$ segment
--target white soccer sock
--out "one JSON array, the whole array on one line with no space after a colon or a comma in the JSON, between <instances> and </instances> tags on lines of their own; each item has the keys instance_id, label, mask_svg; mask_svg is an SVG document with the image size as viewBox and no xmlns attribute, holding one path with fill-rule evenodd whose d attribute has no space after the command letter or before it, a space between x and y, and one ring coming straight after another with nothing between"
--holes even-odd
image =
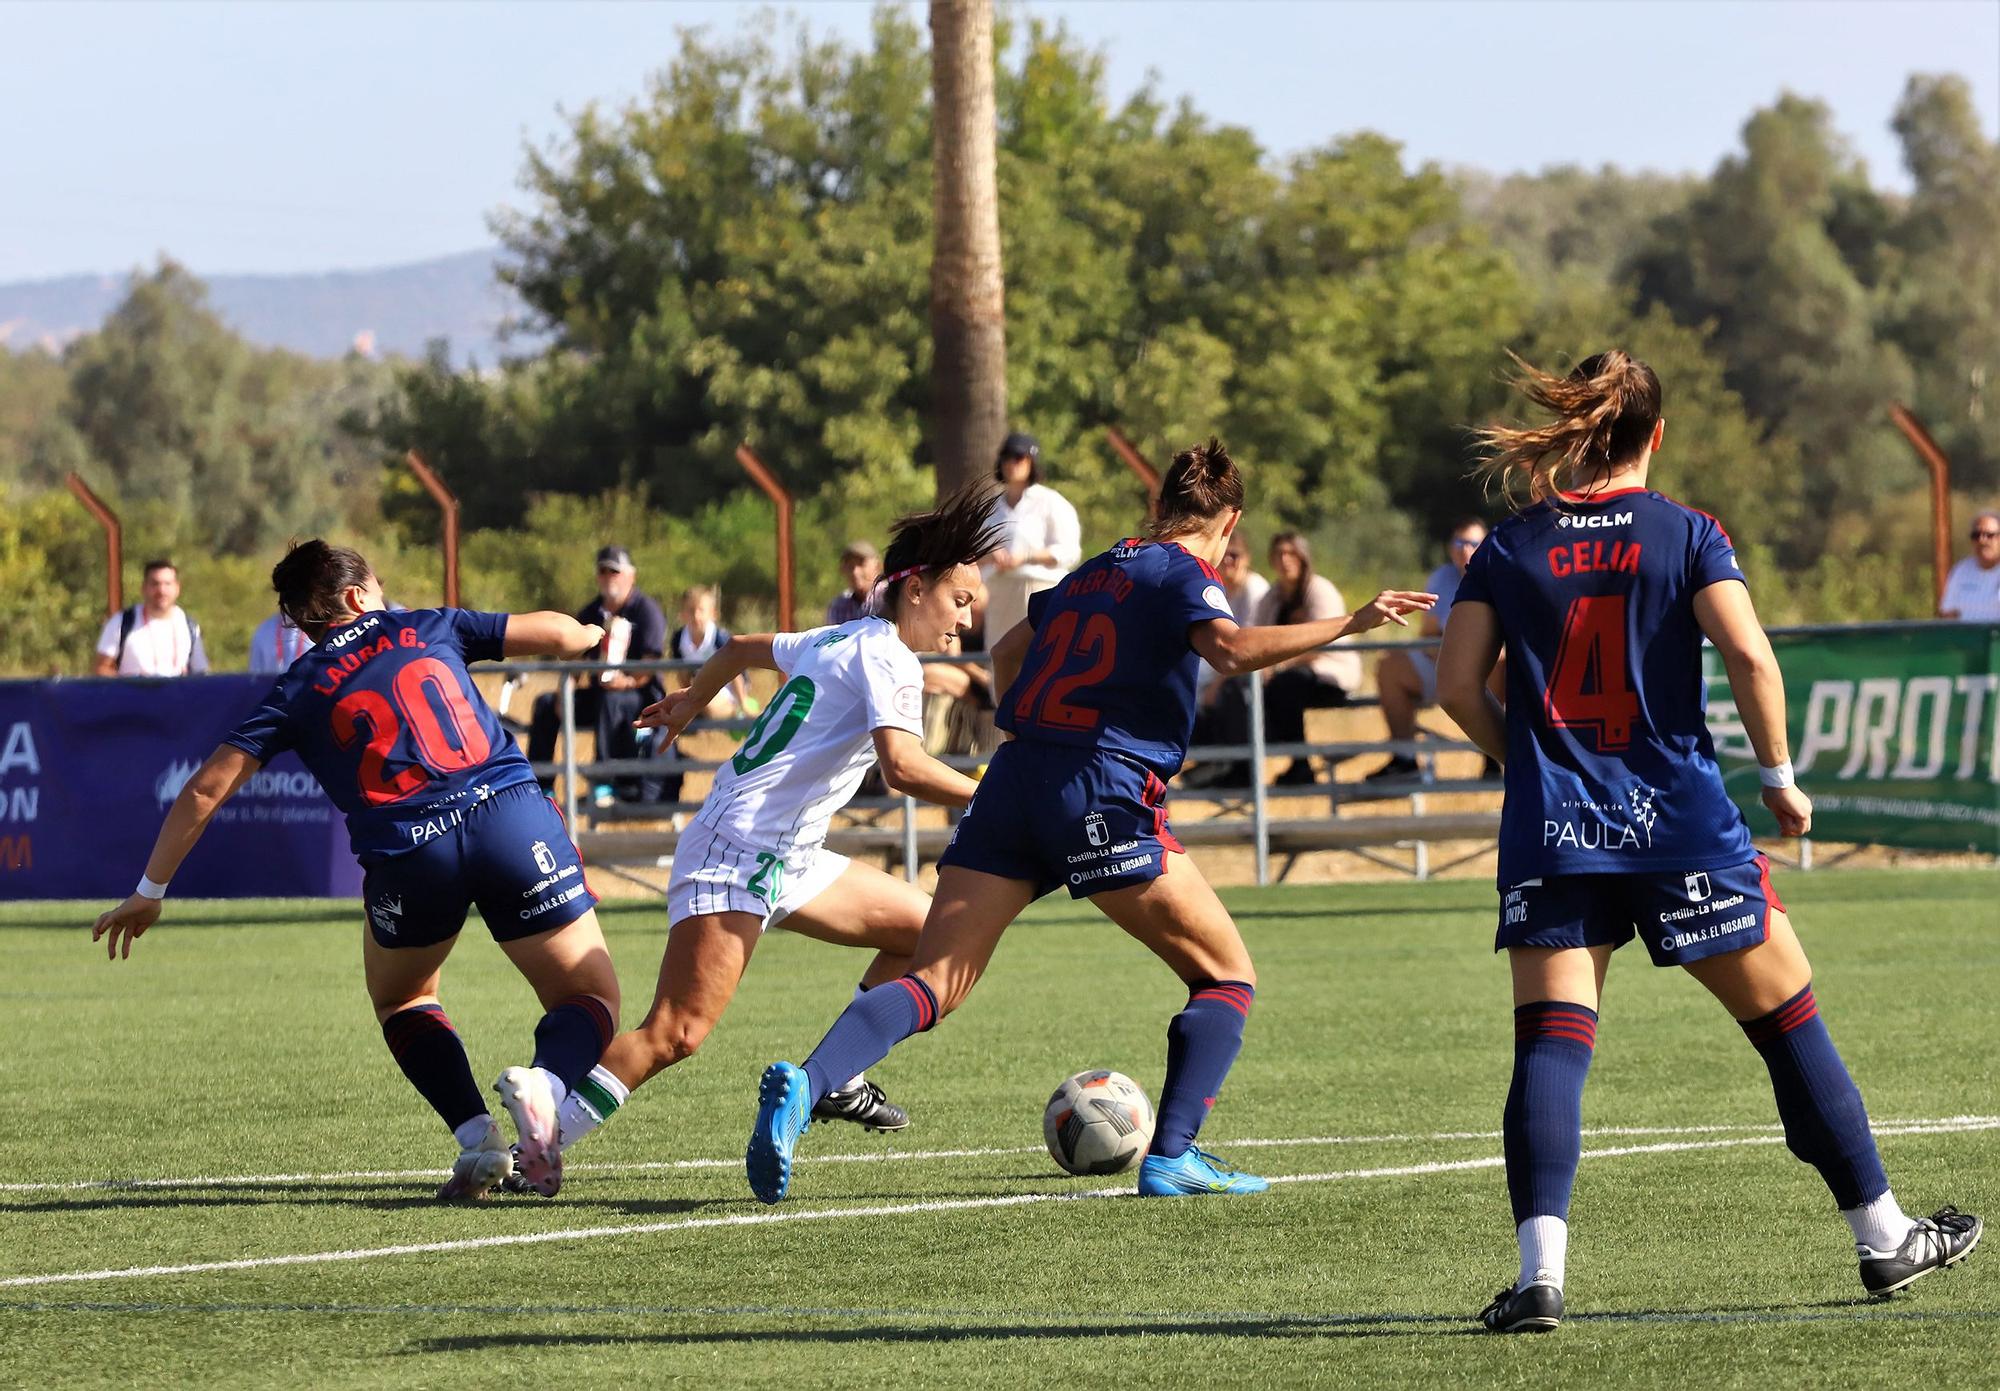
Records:
<instances>
[{"instance_id":1,"label":"white soccer sock","mask_svg":"<svg viewBox=\"0 0 2000 1391\"><path fill-rule=\"evenodd\" d=\"M1856 1243L1886 1254L1898 1250L1915 1224L1902 1210L1892 1191L1885 1191L1880 1197L1857 1208L1844 1210L1840 1213L1849 1225Z\"/></svg>"},{"instance_id":2,"label":"white soccer sock","mask_svg":"<svg viewBox=\"0 0 2000 1391\"><path fill-rule=\"evenodd\" d=\"M612 1073L600 1065L595 1067L562 1102L559 1108L560 1147L565 1150L594 1131L629 1098L629 1089Z\"/></svg>"},{"instance_id":3,"label":"white soccer sock","mask_svg":"<svg viewBox=\"0 0 2000 1391\"><path fill-rule=\"evenodd\" d=\"M1535 1283L1551 1285L1560 1292L1564 1285L1567 1241L1567 1220L1552 1216L1534 1216L1521 1222L1516 1229L1521 1261L1516 1290Z\"/></svg>"},{"instance_id":4,"label":"white soccer sock","mask_svg":"<svg viewBox=\"0 0 2000 1391\"><path fill-rule=\"evenodd\" d=\"M483 1144L495 1123L490 1114L481 1114L462 1123L453 1130L454 1136L462 1150L478 1148Z\"/></svg>"},{"instance_id":5,"label":"white soccer sock","mask_svg":"<svg viewBox=\"0 0 2000 1391\"><path fill-rule=\"evenodd\" d=\"M559 1109L569 1094L569 1089L558 1076L548 1069L539 1067L534 1070L538 1072L547 1080L550 1087L553 1099Z\"/></svg>"}]
</instances>

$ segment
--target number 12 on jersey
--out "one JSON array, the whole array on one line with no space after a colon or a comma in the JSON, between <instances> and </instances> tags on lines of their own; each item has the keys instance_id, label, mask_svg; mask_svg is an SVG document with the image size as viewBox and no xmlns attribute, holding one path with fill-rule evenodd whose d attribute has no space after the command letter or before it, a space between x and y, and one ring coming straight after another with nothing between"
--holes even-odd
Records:
<instances>
[{"instance_id":1,"label":"number 12 on jersey","mask_svg":"<svg viewBox=\"0 0 2000 1391\"><path fill-rule=\"evenodd\" d=\"M1593 732L1600 752L1629 748L1640 704L1628 670L1627 597L1622 594L1576 597L1568 608L1555 660L1549 672L1545 700L1546 719L1552 727Z\"/></svg>"}]
</instances>

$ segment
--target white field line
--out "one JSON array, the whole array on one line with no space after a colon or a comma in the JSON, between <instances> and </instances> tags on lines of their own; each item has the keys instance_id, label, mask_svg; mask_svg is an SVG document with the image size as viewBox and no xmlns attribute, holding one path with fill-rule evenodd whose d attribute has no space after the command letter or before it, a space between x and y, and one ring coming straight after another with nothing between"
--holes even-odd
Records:
<instances>
[{"instance_id":1,"label":"white field line","mask_svg":"<svg viewBox=\"0 0 2000 1391\"><path fill-rule=\"evenodd\" d=\"M0 1279L0 1289L370 1260L405 1255L450 1252L694 1230L759 1226L778 1223L990 1209L1131 1196L1130 1186L1076 1192L1041 1193L849 1207L775 1210L767 1212L420 1243L168 1265L17 1276ZM1504 1156L1275 1177L1272 1182L1333 1182L1375 1178L1402 1177L1504 1166ZM1783 1143L1781 1135L1754 1135L1735 1138L1670 1142L1582 1151L1582 1159L1593 1159ZM1969 1117L1955 1123L1928 1123L1874 1127L1877 1136L1947 1134L2000 1129L2000 1118Z\"/></svg>"},{"instance_id":2,"label":"white field line","mask_svg":"<svg viewBox=\"0 0 2000 1391\"><path fill-rule=\"evenodd\" d=\"M441 1178L449 1171L443 1167L427 1169L389 1169L155 1178L0 1183L0 1193L19 1193L266 1186L370 1179L415 1180ZM1502 1139L1498 1130L1268 1138L1230 1138L1222 1148L1284 1148L1396 1143L1436 1143ZM883 1150L814 1156L813 1163L885 1163L1045 1153L1042 1145L928 1150ZM615 1173L738 1169L744 1161L740 1157L568 1164L567 1173L592 1172ZM1673 1127L1596 1127L1583 1130L1585 1138L1749 1134L1782 1134L1782 1127L1770 1125L1708 1125ZM2000 1118L1971 1115L1876 1122L1877 1134L1896 1126L1895 1133L1911 1133L1933 1127L1978 1129Z\"/></svg>"}]
</instances>

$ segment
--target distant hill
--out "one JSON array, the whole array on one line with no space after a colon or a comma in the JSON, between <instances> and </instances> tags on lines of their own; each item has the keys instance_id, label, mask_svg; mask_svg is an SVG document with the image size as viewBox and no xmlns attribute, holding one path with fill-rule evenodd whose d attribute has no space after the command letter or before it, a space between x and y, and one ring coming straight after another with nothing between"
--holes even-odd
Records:
<instances>
[{"instance_id":1,"label":"distant hill","mask_svg":"<svg viewBox=\"0 0 2000 1391\"><path fill-rule=\"evenodd\" d=\"M489 248L443 258L381 269L314 274L203 276L215 308L224 320L251 341L318 357L338 357L359 346L375 355L419 356L432 338L449 338L454 361L490 365L500 357L498 331L504 320L519 314L519 302L493 275L499 250ZM0 346L18 351L40 345L54 350L78 335L95 329L124 296L125 275L81 276L0 285ZM518 340L511 349L520 352L529 344Z\"/></svg>"}]
</instances>

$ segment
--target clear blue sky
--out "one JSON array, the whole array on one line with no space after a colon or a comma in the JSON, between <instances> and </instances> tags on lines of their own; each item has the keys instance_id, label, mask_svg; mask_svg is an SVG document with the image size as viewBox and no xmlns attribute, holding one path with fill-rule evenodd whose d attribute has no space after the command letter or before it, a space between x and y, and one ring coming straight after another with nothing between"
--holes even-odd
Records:
<instances>
[{"instance_id":1,"label":"clear blue sky","mask_svg":"<svg viewBox=\"0 0 2000 1391\"><path fill-rule=\"evenodd\" d=\"M0 3L0 281L126 270L165 250L203 273L359 268L421 259L489 244L485 214L515 197L521 145L559 131L561 109L629 99L675 48L674 29L695 23L734 33L761 10L720 0L602 3L15 3ZM1364 126L1402 140L1412 158L1505 171L1569 162L1703 172L1734 147L1743 117L1787 88L1826 100L1879 184L1904 185L1886 120L1910 71L1955 71L1972 80L1988 130L2000 129L2000 0L1405 0L1401 3L1276 3L1271 0L1025 0L1024 12L1059 19L1106 55L1113 98L1123 98L1155 70L1168 97L1189 93L1209 116L1245 125L1279 155ZM870 5L827 0L796 7L816 29L865 38Z\"/></svg>"}]
</instances>

